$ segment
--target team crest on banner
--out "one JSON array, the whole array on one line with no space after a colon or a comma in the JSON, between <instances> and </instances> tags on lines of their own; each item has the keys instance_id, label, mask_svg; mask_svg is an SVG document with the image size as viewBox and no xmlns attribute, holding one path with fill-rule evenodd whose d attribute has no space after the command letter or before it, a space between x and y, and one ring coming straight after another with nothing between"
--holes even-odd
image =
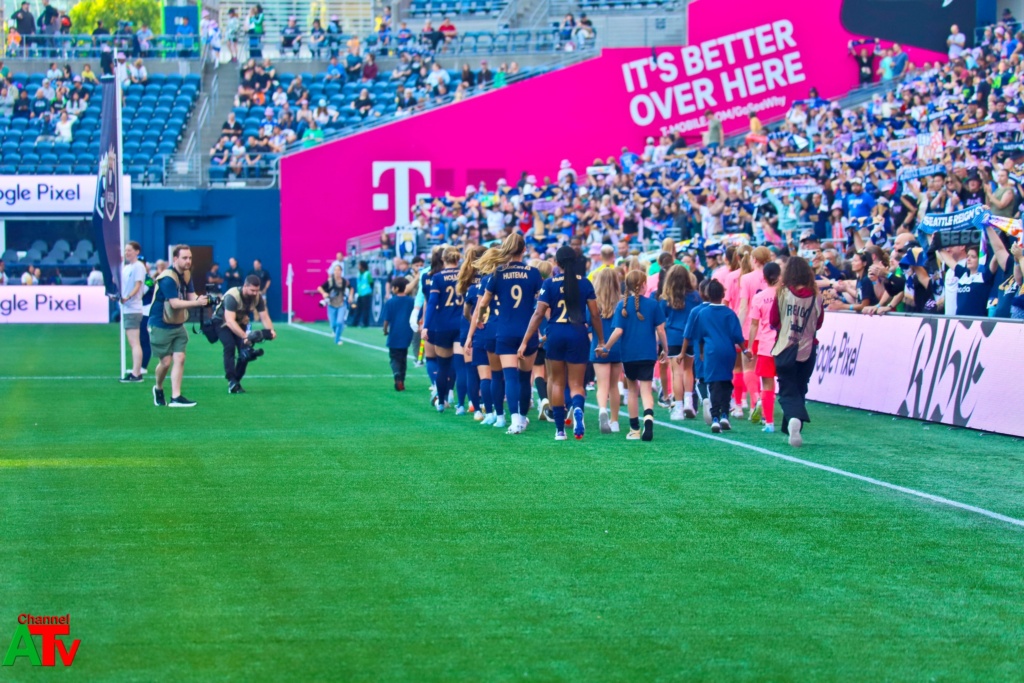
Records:
<instances>
[{"instance_id":1,"label":"team crest on banner","mask_svg":"<svg viewBox=\"0 0 1024 683\"><path fill-rule=\"evenodd\" d=\"M100 209L108 221L113 221L117 215L119 200L119 185L117 173L118 165L118 153L115 145L111 145L100 159L100 186L97 195L101 203Z\"/></svg>"},{"instance_id":2,"label":"team crest on banner","mask_svg":"<svg viewBox=\"0 0 1024 683\"><path fill-rule=\"evenodd\" d=\"M100 124L100 144L101 156L98 170L95 201L93 211L93 233L108 293L115 294L120 292L122 253L121 181L122 177L121 139L119 127L119 109L120 91L114 77L106 76L101 79L102 101Z\"/></svg>"}]
</instances>

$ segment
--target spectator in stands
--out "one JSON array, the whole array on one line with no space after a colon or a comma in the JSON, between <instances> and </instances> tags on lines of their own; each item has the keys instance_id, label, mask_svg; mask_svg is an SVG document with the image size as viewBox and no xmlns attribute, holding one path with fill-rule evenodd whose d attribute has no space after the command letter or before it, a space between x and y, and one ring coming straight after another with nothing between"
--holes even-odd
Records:
<instances>
[{"instance_id":1,"label":"spectator in stands","mask_svg":"<svg viewBox=\"0 0 1024 683\"><path fill-rule=\"evenodd\" d=\"M575 40L579 48L583 48L593 43L596 39L596 30L593 25L592 21L585 13L581 13L575 32Z\"/></svg>"},{"instance_id":2,"label":"spectator in stands","mask_svg":"<svg viewBox=\"0 0 1024 683\"><path fill-rule=\"evenodd\" d=\"M856 61L858 69L858 77L860 85L866 85L871 83L875 72L874 65L876 54L868 51L866 47L862 44L857 52L851 40L849 51Z\"/></svg>"},{"instance_id":3,"label":"spectator in stands","mask_svg":"<svg viewBox=\"0 0 1024 683\"><path fill-rule=\"evenodd\" d=\"M12 15L18 35L20 34L23 45L27 50L30 46L34 44L32 37L36 29L36 24L35 17L29 9L29 2L22 2L19 10Z\"/></svg>"},{"instance_id":4,"label":"spectator in stands","mask_svg":"<svg viewBox=\"0 0 1024 683\"><path fill-rule=\"evenodd\" d=\"M142 22L139 29L135 34L135 43L136 45L135 56L139 58L148 58L152 49L152 43L155 37L154 33L147 23Z\"/></svg>"},{"instance_id":5,"label":"spectator in stands","mask_svg":"<svg viewBox=\"0 0 1024 683\"><path fill-rule=\"evenodd\" d=\"M39 277L35 271L39 269L34 269L30 265L23 274L21 278L21 284L24 286L33 286L39 284Z\"/></svg>"},{"instance_id":6,"label":"spectator in stands","mask_svg":"<svg viewBox=\"0 0 1024 683\"><path fill-rule=\"evenodd\" d=\"M560 42L564 44L572 41L577 24L573 14L570 13L566 14L558 28L559 38Z\"/></svg>"},{"instance_id":7,"label":"spectator in stands","mask_svg":"<svg viewBox=\"0 0 1024 683\"><path fill-rule=\"evenodd\" d=\"M296 75L288 87L287 94L289 100L294 101L309 100L309 92L304 83L301 75Z\"/></svg>"},{"instance_id":8,"label":"spectator in stands","mask_svg":"<svg viewBox=\"0 0 1024 683\"><path fill-rule=\"evenodd\" d=\"M481 68L477 75L477 84L483 87L488 87L494 82L494 74L490 69L487 61L481 61Z\"/></svg>"},{"instance_id":9,"label":"spectator in stands","mask_svg":"<svg viewBox=\"0 0 1024 683\"><path fill-rule=\"evenodd\" d=\"M445 39L444 35L441 31L434 28L430 20L426 20L420 34L420 43L431 51L436 52L439 44Z\"/></svg>"},{"instance_id":10,"label":"spectator in stands","mask_svg":"<svg viewBox=\"0 0 1024 683\"><path fill-rule=\"evenodd\" d=\"M263 9L259 3L250 8L249 14L247 18L247 34L249 37L249 53L252 58L262 58L262 42L264 34L264 21L265 19Z\"/></svg>"},{"instance_id":11,"label":"spectator in stands","mask_svg":"<svg viewBox=\"0 0 1024 683\"><path fill-rule=\"evenodd\" d=\"M320 59L327 42L327 35L319 19L314 19L310 31L310 43L309 47L313 58Z\"/></svg>"},{"instance_id":12,"label":"spectator in stands","mask_svg":"<svg viewBox=\"0 0 1024 683\"><path fill-rule=\"evenodd\" d=\"M264 110L264 117L260 122L259 126L260 130L265 132L269 136L272 132L274 127L278 125L275 114L275 110L271 107L266 107Z\"/></svg>"},{"instance_id":13,"label":"spectator in stands","mask_svg":"<svg viewBox=\"0 0 1024 683\"><path fill-rule=\"evenodd\" d=\"M99 79L89 64L85 64L80 75L83 83L87 82L95 85L99 85Z\"/></svg>"},{"instance_id":14,"label":"spectator in stands","mask_svg":"<svg viewBox=\"0 0 1024 683\"><path fill-rule=\"evenodd\" d=\"M297 57L301 48L303 39L301 33L301 29L298 27L296 17L288 17L286 26L282 28L281 49L282 54L288 50L292 51L293 56Z\"/></svg>"},{"instance_id":15,"label":"spectator in stands","mask_svg":"<svg viewBox=\"0 0 1024 683\"><path fill-rule=\"evenodd\" d=\"M411 43L413 36L412 30L408 28L407 24L404 21L399 23L399 28L395 36L399 48L405 48Z\"/></svg>"},{"instance_id":16,"label":"spectator in stands","mask_svg":"<svg viewBox=\"0 0 1024 683\"><path fill-rule=\"evenodd\" d=\"M60 113L59 119L55 126L56 137L58 141L71 144L73 137L72 129L76 119L70 117L66 110Z\"/></svg>"},{"instance_id":17,"label":"spectator in stands","mask_svg":"<svg viewBox=\"0 0 1024 683\"><path fill-rule=\"evenodd\" d=\"M476 83L476 76L471 69L468 63L464 63L462 69L460 78L462 83L468 88L472 88Z\"/></svg>"},{"instance_id":18,"label":"spectator in stands","mask_svg":"<svg viewBox=\"0 0 1024 683\"><path fill-rule=\"evenodd\" d=\"M261 135L260 139L256 139L251 136L249 138L249 144L246 149L245 160L245 166L247 170L247 175L252 178L259 177L260 173L260 169L263 161L263 154L272 152L277 153L283 149L283 143L278 150L267 140ZM279 132L279 128L274 130Z\"/></svg>"},{"instance_id":19,"label":"spectator in stands","mask_svg":"<svg viewBox=\"0 0 1024 683\"><path fill-rule=\"evenodd\" d=\"M222 126L222 130L221 134L224 136L232 137L243 134L243 125L238 121L234 111L228 113L227 119Z\"/></svg>"},{"instance_id":20,"label":"spectator in stands","mask_svg":"<svg viewBox=\"0 0 1024 683\"><path fill-rule=\"evenodd\" d=\"M520 75L520 66L516 61L512 61L509 65L507 72L508 76L512 77Z\"/></svg>"},{"instance_id":21,"label":"spectator in stands","mask_svg":"<svg viewBox=\"0 0 1024 683\"><path fill-rule=\"evenodd\" d=\"M0 116L10 118L13 116L14 106L18 98L17 89L13 86L4 86L0 87Z\"/></svg>"},{"instance_id":22,"label":"spectator in stands","mask_svg":"<svg viewBox=\"0 0 1024 683\"><path fill-rule=\"evenodd\" d=\"M371 53L364 58L361 77L363 82L373 82L376 78L378 74L378 67L375 61L374 55Z\"/></svg>"},{"instance_id":23,"label":"spectator in stands","mask_svg":"<svg viewBox=\"0 0 1024 683\"><path fill-rule=\"evenodd\" d=\"M399 59L392 71L390 78L390 80L404 83L412 73L411 60L410 56L408 52L403 52L399 57Z\"/></svg>"},{"instance_id":24,"label":"spectator in stands","mask_svg":"<svg viewBox=\"0 0 1024 683\"><path fill-rule=\"evenodd\" d=\"M63 77L63 72L58 66L56 62L52 62L45 73L45 77L53 81L61 80Z\"/></svg>"},{"instance_id":25,"label":"spectator in stands","mask_svg":"<svg viewBox=\"0 0 1024 683\"><path fill-rule=\"evenodd\" d=\"M231 144L230 140L233 139L227 135L223 135L210 151L211 164L217 166L228 165L230 158Z\"/></svg>"},{"instance_id":26,"label":"spectator in stands","mask_svg":"<svg viewBox=\"0 0 1024 683\"><path fill-rule=\"evenodd\" d=\"M148 73L141 58L135 60L133 64L128 69L129 79L131 83L144 85L148 83Z\"/></svg>"},{"instance_id":27,"label":"spectator in stands","mask_svg":"<svg viewBox=\"0 0 1024 683\"><path fill-rule=\"evenodd\" d=\"M958 26L955 24L951 26L949 38L947 38L948 54L950 61L958 59L963 52L966 45L966 36L960 31Z\"/></svg>"},{"instance_id":28,"label":"spectator in stands","mask_svg":"<svg viewBox=\"0 0 1024 683\"><path fill-rule=\"evenodd\" d=\"M337 82L343 84L345 81L345 73L343 68L339 65L337 56L330 56L329 63L324 77L325 83Z\"/></svg>"},{"instance_id":29,"label":"spectator in stands","mask_svg":"<svg viewBox=\"0 0 1024 683\"><path fill-rule=\"evenodd\" d=\"M9 280L5 270L6 267L3 259L0 259L0 286L6 286L9 284Z\"/></svg>"},{"instance_id":30,"label":"spectator in stands","mask_svg":"<svg viewBox=\"0 0 1024 683\"><path fill-rule=\"evenodd\" d=\"M233 64L238 61L239 50L239 46L243 32L241 20L239 16L236 8L229 8L225 26L225 36L228 45L230 56L230 60Z\"/></svg>"},{"instance_id":31,"label":"spectator in stands","mask_svg":"<svg viewBox=\"0 0 1024 683\"><path fill-rule=\"evenodd\" d=\"M341 23L338 16L332 15L329 20L326 30L327 38L327 44L330 56L335 58L339 56L342 33Z\"/></svg>"},{"instance_id":32,"label":"spectator in stands","mask_svg":"<svg viewBox=\"0 0 1024 683\"><path fill-rule=\"evenodd\" d=\"M399 87L396 97L396 112L404 114L409 113L418 106L418 102L412 88L407 88Z\"/></svg>"},{"instance_id":33,"label":"spectator in stands","mask_svg":"<svg viewBox=\"0 0 1024 683\"><path fill-rule=\"evenodd\" d=\"M364 88L360 92L358 98L352 101L351 108L357 112L364 120L371 112L374 104L368 89ZM373 112L377 117L381 114L378 112Z\"/></svg>"},{"instance_id":34,"label":"spectator in stands","mask_svg":"<svg viewBox=\"0 0 1024 683\"><path fill-rule=\"evenodd\" d=\"M450 17L445 16L438 30L442 35L444 42L444 50L446 51L448 46L457 39L457 30Z\"/></svg>"},{"instance_id":35,"label":"spectator in stands","mask_svg":"<svg viewBox=\"0 0 1024 683\"><path fill-rule=\"evenodd\" d=\"M438 62L434 62L430 72L426 79L426 84L430 89L434 96L440 96L442 87L446 89L450 81L450 76L446 70L442 69Z\"/></svg>"},{"instance_id":36,"label":"spectator in stands","mask_svg":"<svg viewBox=\"0 0 1024 683\"><path fill-rule=\"evenodd\" d=\"M235 137L232 142L229 159L229 168L233 177L237 178L242 176L247 158L247 151L240 137Z\"/></svg>"},{"instance_id":37,"label":"spectator in stands","mask_svg":"<svg viewBox=\"0 0 1024 683\"><path fill-rule=\"evenodd\" d=\"M320 99L317 107L313 114L313 118L321 127L325 126L329 123L337 120L339 113L338 111L328 107L328 101L325 99Z\"/></svg>"},{"instance_id":38,"label":"spectator in stands","mask_svg":"<svg viewBox=\"0 0 1024 683\"><path fill-rule=\"evenodd\" d=\"M297 129L297 134L301 137L304 127L308 127L309 123L314 120L313 111L310 107L308 101L303 100L299 102L299 109L296 113L295 117L298 128Z\"/></svg>"},{"instance_id":39,"label":"spectator in stands","mask_svg":"<svg viewBox=\"0 0 1024 683\"><path fill-rule=\"evenodd\" d=\"M23 90L21 91L18 99L13 106L13 118L17 119L21 118L26 119L30 119L34 117L33 107L27 92Z\"/></svg>"},{"instance_id":40,"label":"spectator in stands","mask_svg":"<svg viewBox=\"0 0 1024 683\"><path fill-rule=\"evenodd\" d=\"M314 119L309 124L302 136L301 142L303 149L308 149L324 141L324 134Z\"/></svg>"},{"instance_id":41,"label":"spectator in stands","mask_svg":"<svg viewBox=\"0 0 1024 683\"><path fill-rule=\"evenodd\" d=\"M280 107L288 103L288 96L283 87L278 85L272 96L272 104L277 107Z\"/></svg>"},{"instance_id":42,"label":"spectator in stands","mask_svg":"<svg viewBox=\"0 0 1024 683\"><path fill-rule=\"evenodd\" d=\"M495 88L499 88L505 86L507 82L508 71L508 67L506 63L501 63L498 70L494 78L493 84Z\"/></svg>"},{"instance_id":43,"label":"spectator in stands","mask_svg":"<svg viewBox=\"0 0 1024 683\"><path fill-rule=\"evenodd\" d=\"M194 50L195 32L186 16L182 16L175 30L175 38L178 49L178 56L185 59L191 58Z\"/></svg>"},{"instance_id":44,"label":"spectator in stands","mask_svg":"<svg viewBox=\"0 0 1024 683\"><path fill-rule=\"evenodd\" d=\"M356 82L361 78L362 72L362 59L357 51L350 50L346 55L346 64L345 69L347 82Z\"/></svg>"}]
</instances>

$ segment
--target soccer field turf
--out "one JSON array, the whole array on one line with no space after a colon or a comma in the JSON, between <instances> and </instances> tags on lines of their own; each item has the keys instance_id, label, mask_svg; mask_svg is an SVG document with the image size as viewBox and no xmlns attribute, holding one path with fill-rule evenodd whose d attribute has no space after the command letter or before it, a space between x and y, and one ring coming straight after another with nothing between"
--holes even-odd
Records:
<instances>
[{"instance_id":1,"label":"soccer field turf","mask_svg":"<svg viewBox=\"0 0 1024 683\"><path fill-rule=\"evenodd\" d=\"M410 366L409 391L394 393L385 352L352 343L336 348L320 326L284 328L244 381L249 394L229 397L219 364L221 347L191 338L184 394L200 403L194 410L156 409L147 384L117 384L117 329L113 327L0 326L0 516L5 534L0 566L0 654L6 651L19 614L71 614L71 637L82 642L63 680L622 681L1018 681L1024 679L1021 589L1024 572L1024 466L1020 440L813 404L804 449L791 449L781 434L765 435L745 420L719 441L658 425L651 444L598 434L591 409L584 441L554 442L552 425L535 422L518 438L429 407L426 374ZM0 670L0 680L42 680L25 658ZM354 330L347 336L371 346L384 343L379 330ZM892 484L946 499L938 502L882 485ZM674 424L706 433L702 420ZM1010 396L1006 419L1021 419Z\"/></svg>"}]
</instances>

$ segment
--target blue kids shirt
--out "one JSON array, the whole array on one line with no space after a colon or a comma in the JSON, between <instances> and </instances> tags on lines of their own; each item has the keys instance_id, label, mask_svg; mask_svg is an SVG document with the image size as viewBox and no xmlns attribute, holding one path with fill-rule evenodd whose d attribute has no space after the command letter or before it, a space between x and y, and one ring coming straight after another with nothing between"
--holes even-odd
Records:
<instances>
[{"instance_id":1,"label":"blue kids shirt","mask_svg":"<svg viewBox=\"0 0 1024 683\"><path fill-rule=\"evenodd\" d=\"M656 328L665 322L665 316L657 301L648 297L639 297L639 312L644 317L642 321L637 314L636 297L630 296L624 301L617 304L614 315L615 327L623 331L619 344L622 349L622 362L647 361L655 362L658 357Z\"/></svg>"},{"instance_id":2,"label":"blue kids shirt","mask_svg":"<svg viewBox=\"0 0 1024 683\"><path fill-rule=\"evenodd\" d=\"M670 347L681 346L687 325L692 313L702 302L700 296L695 292L690 292L684 301L684 307L680 309L675 309L668 305L667 301L663 300L659 301L665 315L667 340Z\"/></svg>"},{"instance_id":3,"label":"blue kids shirt","mask_svg":"<svg viewBox=\"0 0 1024 683\"><path fill-rule=\"evenodd\" d=\"M558 328L568 325L582 329L586 329L586 318L587 302L595 299L596 295L592 283L584 277L577 276L580 292L580 302L583 309L584 319L578 324L572 323L569 319L566 307L564 291L564 276L558 276L544 280L538 299L548 305L551 309L548 333L558 333Z\"/></svg>"},{"instance_id":4,"label":"blue kids shirt","mask_svg":"<svg viewBox=\"0 0 1024 683\"><path fill-rule=\"evenodd\" d=\"M442 330L447 331L458 330L463 316L463 298L457 291L458 268L445 268L434 275L431 279L428 292L428 300L425 312L425 326L428 330Z\"/></svg>"},{"instance_id":5,"label":"blue kids shirt","mask_svg":"<svg viewBox=\"0 0 1024 683\"><path fill-rule=\"evenodd\" d=\"M703 365L698 346L698 341L694 335L700 315L710 305L702 300L700 304L696 306L689 316L685 328L683 338L689 341L688 354L694 356L694 376L704 382Z\"/></svg>"},{"instance_id":6,"label":"blue kids shirt","mask_svg":"<svg viewBox=\"0 0 1024 683\"><path fill-rule=\"evenodd\" d=\"M710 304L699 313L692 332L695 343L703 345L703 378L705 382L732 381L737 352L735 346L744 342L738 317L728 306L721 304ZM696 354L701 349L694 348Z\"/></svg>"},{"instance_id":7,"label":"blue kids shirt","mask_svg":"<svg viewBox=\"0 0 1024 683\"><path fill-rule=\"evenodd\" d=\"M413 332L409 322L414 306L414 297L405 295L395 295L385 302L382 314L382 321L387 322L389 326L386 342L387 348L408 348L412 342Z\"/></svg>"},{"instance_id":8,"label":"blue kids shirt","mask_svg":"<svg viewBox=\"0 0 1024 683\"><path fill-rule=\"evenodd\" d=\"M513 262L495 272L485 287L497 300L499 314L495 316L496 324L495 332L497 338L522 338L527 329L534 310L536 297L543 285L543 281L538 270L520 262Z\"/></svg>"}]
</instances>

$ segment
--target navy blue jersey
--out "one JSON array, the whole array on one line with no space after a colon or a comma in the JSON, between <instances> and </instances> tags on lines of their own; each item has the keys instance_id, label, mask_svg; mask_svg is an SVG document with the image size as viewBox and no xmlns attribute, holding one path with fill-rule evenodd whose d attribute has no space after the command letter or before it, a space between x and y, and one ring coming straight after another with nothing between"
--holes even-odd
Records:
<instances>
[{"instance_id":1,"label":"navy blue jersey","mask_svg":"<svg viewBox=\"0 0 1024 683\"><path fill-rule=\"evenodd\" d=\"M615 327L623 330L621 339L616 343L622 347L622 362L647 361L656 361L658 357L656 328L665 322L665 316L657 301L649 297L639 296L639 312L644 316L642 321L637 313L636 297L628 296L626 300L617 304L614 316Z\"/></svg>"},{"instance_id":2,"label":"navy blue jersey","mask_svg":"<svg viewBox=\"0 0 1024 683\"><path fill-rule=\"evenodd\" d=\"M701 303L695 307L688 317L683 336L683 340L689 340L689 344L688 353L694 355L694 376L704 381L703 366L697 340L694 335L698 320L703 311L710 305L705 301L701 301Z\"/></svg>"},{"instance_id":3,"label":"navy blue jersey","mask_svg":"<svg viewBox=\"0 0 1024 683\"><path fill-rule=\"evenodd\" d=\"M431 279L427 295L426 317L425 322L428 330L439 330L458 331L463 313L463 298L457 291L458 268L445 268L434 275Z\"/></svg>"},{"instance_id":4,"label":"navy blue jersey","mask_svg":"<svg viewBox=\"0 0 1024 683\"><path fill-rule=\"evenodd\" d=\"M557 332L557 328L566 325L575 325L570 321L567 312L564 293L564 276L550 278L544 281L537 300L543 302L551 308L548 332ZM586 327L585 316L588 302L596 298L595 291L591 282L582 276L577 276L580 292L580 300L583 311L584 319L574 326Z\"/></svg>"},{"instance_id":5,"label":"navy blue jersey","mask_svg":"<svg viewBox=\"0 0 1024 683\"><path fill-rule=\"evenodd\" d=\"M543 284L540 271L521 262L512 262L494 273L486 286L486 290L496 298L498 303L498 313L495 317L496 323L495 334L496 338L509 337L523 338L535 308L535 300Z\"/></svg>"},{"instance_id":6,"label":"navy blue jersey","mask_svg":"<svg viewBox=\"0 0 1024 683\"><path fill-rule=\"evenodd\" d=\"M473 280L464 297L463 302L464 306L468 306L470 310L470 316L475 308L479 297L479 291L480 277L478 276ZM463 310L463 316L460 322L460 339L465 340L471 323L470 319L466 317Z\"/></svg>"},{"instance_id":7,"label":"navy blue jersey","mask_svg":"<svg viewBox=\"0 0 1024 683\"><path fill-rule=\"evenodd\" d=\"M737 315L724 304L710 305L700 311L692 330L693 339L697 345L702 345L703 355L703 378L706 382L731 381L737 354L736 345L744 342ZM694 348L695 355L700 352L701 348Z\"/></svg>"},{"instance_id":8,"label":"navy blue jersey","mask_svg":"<svg viewBox=\"0 0 1024 683\"><path fill-rule=\"evenodd\" d=\"M478 322L484 326L478 329L474 334L475 339L486 340L493 340L495 336L497 309L497 300L493 296L491 302L488 307L481 309L478 318ZM470 290L475 290L473 295L478 302L486 290L491 275L485 275L480 278L480 283Z\"/></svg>"},{"instance_id":9,"label":"navy blue jersey","mask_svg":"<svg viewBox=\"0 0 1024 683\"><path fill-rule=\"evenodd\" d=\"M413 338L413 332L409 322L414 306L414 297L405 295L395 295L383 304L382 322L388 322L389 328L386 342L387 348L409 348Z\"/></svg>"},{"instance_id":10,"label":"navy blue jersey","mask_svg":"<svg viewBox=\"0 0 1024 683\"><path fill-rule=\"evenodd\" d=\"M684 307L680 309L674 309L664 300L660 301L665 315L667 340L670 347L681 346L683 341L685 330L691 314L702 302L700 296L695 292L689 292L684 301Z\"/></svg>"}]
</instances>

